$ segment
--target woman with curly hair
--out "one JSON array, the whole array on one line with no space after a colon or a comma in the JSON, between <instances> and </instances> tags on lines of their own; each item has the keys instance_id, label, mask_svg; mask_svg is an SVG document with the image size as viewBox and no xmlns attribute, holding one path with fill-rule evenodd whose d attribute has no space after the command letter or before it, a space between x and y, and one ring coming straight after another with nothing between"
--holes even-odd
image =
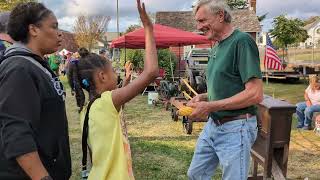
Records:
<instances>
[{"instance_id":1,"label":"woman with curly hair","mask_svg":"<svg viewBox=\"0 0 320 180\"><path fill-rule=\"evenodd\" d=\"M63 87L58 78L44 59L44 55L56 52L61 44L61 35L55 15L41 3L31 2L27 3L18 4L11 12L7 29L8 33L16 43L7 49L0 65L0 177L1 180L23 180L27 179L38 180L68 180L71 174L71 164L67 121L65 107L65 93Z\"/></svg>"}]
</instances>

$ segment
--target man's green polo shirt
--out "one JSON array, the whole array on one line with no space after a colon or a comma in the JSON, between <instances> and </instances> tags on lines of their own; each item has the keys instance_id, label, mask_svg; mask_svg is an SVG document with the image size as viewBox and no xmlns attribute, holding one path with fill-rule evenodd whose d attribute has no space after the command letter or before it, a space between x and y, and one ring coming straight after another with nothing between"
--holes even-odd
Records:
<instances>
[{"instance_id":1,"label":"man's green polo shirt","mask_svg":"<svg viewBox=\"0 0 320 180\"><path fill-rule=\"evenodd\" d=\"M245 89L245 83L254 78L262 78L260 67L260 63L259 52L256 44L252 37L248 34L236 29L230 36L217 44L212 48L209 54L209 60L207 70L208 101L214 101L219 100L231 97L239 93ZM209 115L214 119L218 119L229 116L236 116L248 113L252 114L256 114L256 106L251 106L246 108L235 110L228 110L213 112Z\"/></svg>"}]
</instances>

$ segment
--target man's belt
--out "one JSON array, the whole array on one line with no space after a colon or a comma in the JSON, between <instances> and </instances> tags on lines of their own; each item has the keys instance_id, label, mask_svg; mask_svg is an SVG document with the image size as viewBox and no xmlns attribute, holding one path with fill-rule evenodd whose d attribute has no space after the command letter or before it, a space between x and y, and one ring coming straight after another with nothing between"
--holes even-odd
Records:
<instances>
[{"instance_id":1,"label":"man's belt","mask_svg":"<svg viewBox=\"0 0 320 180\"><path fill-rule=\"evenodd\" d=\"M254 116L254 115L247 113L248 114L244 114L236 116L230 116L224 117L220 119L213 119L214 123L218 126L222 125L222 124L236 120L243 119L247 119L253 116Z\"/></svg>"}]
</instances>

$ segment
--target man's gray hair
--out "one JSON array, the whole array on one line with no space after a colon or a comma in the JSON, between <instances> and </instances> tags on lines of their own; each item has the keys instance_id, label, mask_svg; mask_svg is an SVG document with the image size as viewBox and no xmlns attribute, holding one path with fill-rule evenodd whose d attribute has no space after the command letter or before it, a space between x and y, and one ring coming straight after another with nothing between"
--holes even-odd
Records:
<instances>
[{"instance_id":1,"label":"man's gray hair","mask_svg":"<svg viewBox=\"0 0 320 180\"><path fill-rule=\"evenodd\" d=\"M196 14L200 7L204 6L209 10L211 14L216 15L221 11L225 12L224 13L224 21L227 23L231 23L232 19L230 7L226 4L226 0L198 0L195 5L193 9L193 13Z\"/></svg>"}]
</instances>

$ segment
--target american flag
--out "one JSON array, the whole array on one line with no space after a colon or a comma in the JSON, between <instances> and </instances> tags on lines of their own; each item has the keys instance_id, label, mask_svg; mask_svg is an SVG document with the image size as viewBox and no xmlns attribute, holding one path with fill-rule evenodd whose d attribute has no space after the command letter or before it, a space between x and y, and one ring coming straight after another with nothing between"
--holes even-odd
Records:
<instances>
[{"instance_id":1,"label":"american flag","mask_svg":"<svg viewBox=\"0 0 320 180\"><path fill-rule=\"evenodd\" d=\"M269 69L282 70L283 70L282 62L278 55L277 55L276 51L268 34L267 35L266 37L267 41L265 53L264 64L265 68Z\"/></svg>"}]
</instances>

